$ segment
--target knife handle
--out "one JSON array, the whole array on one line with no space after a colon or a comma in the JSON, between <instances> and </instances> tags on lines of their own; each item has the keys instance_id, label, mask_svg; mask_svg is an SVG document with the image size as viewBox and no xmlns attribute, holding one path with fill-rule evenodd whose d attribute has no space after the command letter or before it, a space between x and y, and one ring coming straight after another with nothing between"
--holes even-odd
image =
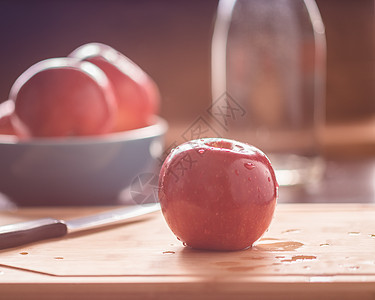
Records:
<instances>
[{"instance_id":1,"label":"knife handle","mask_svg":"<svg viewBox=\"0 0 375 300\"><path fill-rule=\"evenodd\" d=\"M44 218L35 220L0 226L0 250L4 249L18 246L33 242L39 241L52 238L61 237L67 234L67 225L63 221L51 218Z\"/></svg>"}]
</instances>

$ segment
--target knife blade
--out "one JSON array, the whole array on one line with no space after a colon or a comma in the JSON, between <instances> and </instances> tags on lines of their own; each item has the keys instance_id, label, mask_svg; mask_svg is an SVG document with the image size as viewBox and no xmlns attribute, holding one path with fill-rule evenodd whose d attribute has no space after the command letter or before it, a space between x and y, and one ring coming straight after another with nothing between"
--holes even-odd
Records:
<instances>
[{"instance_id":1,"label":"knife blade","mask_svg":"<svg viewBox=\"0 0 375 300\"><path fill-rule=\"evenodd\" d=\"M160 210L160 203L151 203L148 204L129 206L83 217L67 220L62 220L51 218L44 218L12 224L0 226L0 250L18 246L47 239L62 237L68 234L79 231L88 230L104 226L112 225L129 220L135 221L138 218L144 215Z\"/></svg>"}]
</instances>

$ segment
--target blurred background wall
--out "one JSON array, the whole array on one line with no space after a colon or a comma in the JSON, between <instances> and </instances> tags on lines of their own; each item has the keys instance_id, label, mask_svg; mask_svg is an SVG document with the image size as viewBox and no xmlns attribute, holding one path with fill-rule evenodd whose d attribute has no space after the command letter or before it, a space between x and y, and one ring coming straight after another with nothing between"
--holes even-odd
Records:
<instances>
[{"instance_id":1,"label":"blurred background wall","mask_svg":"<svg viewBox=\"0 0 375 300\"><path fill-rule=\"evenodd\" d=\"M85 43L95 41L108 44L126 55L142 67L158 84L163 98L161 114L173 125L184 120L190 122L210 105L210 47L216 8L218 0L192 1L158 0L66 0L62 1L50 0L0 0L0 101L6 100L12 83L25 69L40 60L52 57L65 56L77 47ZM375 76L374 69L375 53L374 0L317 0L326 28L328 50L326 115L328 124L340 124L372 119L375 115Z\"/></svg>"}]
</instances>

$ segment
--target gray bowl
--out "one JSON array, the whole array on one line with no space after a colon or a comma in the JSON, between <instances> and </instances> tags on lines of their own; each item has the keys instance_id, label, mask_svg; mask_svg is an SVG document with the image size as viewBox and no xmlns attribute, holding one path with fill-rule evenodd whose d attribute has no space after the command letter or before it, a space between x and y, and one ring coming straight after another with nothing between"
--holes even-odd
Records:
<instances>
[{"instance_id":1,"label":"gray bowl","mask_svg":"<svg viewBox=\"0 0 375 300\"><path fill-rule=\"evenodd\" d=\"M138 182L140 178L148 178L153 175L157 176L161 165L160 158L163 150L164 136L167 130L167 123L159 117L154 125L121 133L114 133L96 137L52 138L40 138L27 141L18 141L8 136L0 136L0 191L16 204L21 206L94 205L113 205L125 201L140 201L131 197L142 194L140 187L135 185L135 193L128 192L131 186ZM121 196L126 195L126 200Z\"/></svg>"}]
</instances>

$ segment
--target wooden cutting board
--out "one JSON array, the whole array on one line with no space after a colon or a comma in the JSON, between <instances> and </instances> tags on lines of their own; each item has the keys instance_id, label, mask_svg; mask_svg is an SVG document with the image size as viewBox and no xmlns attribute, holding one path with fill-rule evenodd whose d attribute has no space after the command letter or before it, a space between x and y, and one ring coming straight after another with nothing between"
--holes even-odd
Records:
<instances>
[{"instance_id":1,"label":"wooden cutting board","mask_svg":"<svg viewBox=\"0 0 375 300\"><path fill-rule=\"evenodd\" d=\"M321 296L325 299L348 299L352 297L363 299L375 299L375 205L345 204L279 204L269 230L254 248L241 251L228 252L199 251L185 247L176 239L167 226L160 212L147 216L141 221L73 234L61 239L55 239L0 251L0 300L3 295L17 299L25 295L38 299L54 297L65 299L69 298L110 299L117 296L143 299L234 298L239 299L253 296L257 299L266 299L274 297L289 299L291 295L314 299ZM0 213L0 223L5 224L47 216L66 219L90 214L110 208L30 208Z\"/></svg>"}]
</instances>

